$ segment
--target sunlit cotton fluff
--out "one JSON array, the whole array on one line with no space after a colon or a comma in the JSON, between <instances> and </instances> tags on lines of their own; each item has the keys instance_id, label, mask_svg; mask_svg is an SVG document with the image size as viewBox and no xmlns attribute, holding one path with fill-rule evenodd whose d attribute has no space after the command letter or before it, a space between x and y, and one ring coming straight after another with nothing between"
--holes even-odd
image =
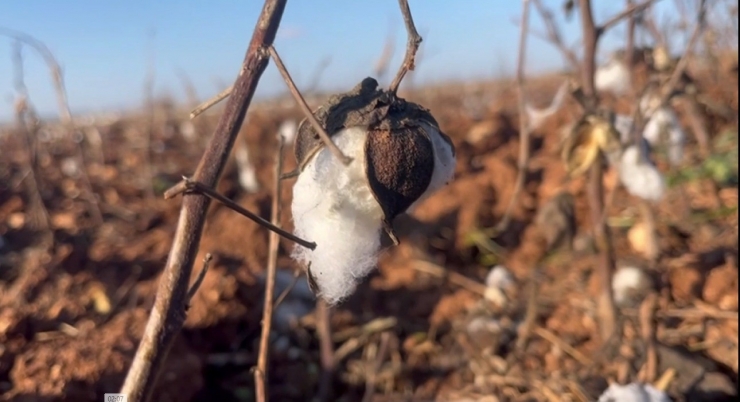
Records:
<instances>
[{"instance_id":1,"label":"sunlit cotton fluff","mask_svg":"<svg viewBox=\"0 0 740 402\"><path fill-rule=\"evenodd\" d=\"M315 251L296 245L292 257L305 265L311 264L310 269L319 287L318 294L330 304L335 304L347 297L354 291L359 280L366 276L376 266L382 226L383 211L371 192L365 173L365 143L367 132L365 127L351 127L336 133L332 138L337 147L346 155L353 159L349 166L344 166L325 146L313 157L299 176L293 189L292 211L296 235L317 244Z\"/></svg>"},{"instance_id":2,"label":"sunlit cotton fluff","mask_svg":"<svg viewBox=\"0 0 740 402\"><path fill-rule=\"evenodd\" d=\"M662 175L654 165L648 160L641 160L641 156L639 150L636 145L631 145L623 151L619 165L618 170L620 180L628 192L634 196L651 201L658 201L662 198L665 191L665 183Z\"/></svg>"}]
</instances>

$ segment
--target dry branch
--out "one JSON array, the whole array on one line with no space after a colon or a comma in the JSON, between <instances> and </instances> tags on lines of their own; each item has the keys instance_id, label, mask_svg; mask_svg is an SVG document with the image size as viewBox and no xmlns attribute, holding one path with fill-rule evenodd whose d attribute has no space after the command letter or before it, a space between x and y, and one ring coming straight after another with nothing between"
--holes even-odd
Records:
<instances>
[{"instance_id":1,"label":"dry branch","mask_svg":"<svg viewBox=\"0 0 740 402\"><path fill-rule=\"evenodd\" d=\"M294 98L302 111L331 153L345 165L351 163L352 159L343 154L341 150L335 145L328 134L315 117L291 77L273 45L268 47L268 51L280 73L287 85L291 94Z\"/></svg>"},{"instance_id":2,"label":"dry branch","mask_svg":"<svg viewBox=\"0 0 740 402\"><path fill-rule=\"evenodd\" d=\"M174 241L159 286L153 308L142 339L124 383L121 392L127 394L130 402L143 402L150 398L159 374L175 337L184 324L186 296L189 281L210 202L206 196L198 194L186 194L183 198L182 206ZM195 172L194 179L209 187L215 187L226 163L255 91L257 84L269 61L266 49L273 43L287 0L266 0L258 20L231 95L205 152Z\"/></svg>"},{"instance_id":3,"label":"dry branch","mask_svg":"<svg viewBox=\"0 0 740 402\"><path fill-rule=\"evenodd\" d=\"M519 141L518 170L514 189L502 219L496 229L497 233L505 231L509 224L513 208L517 201L524 186L528 170L530 149L530 137L529 124L526 111L525 84L526 42L529 20L530 0L522 0L522 6L523 4L517 64L517 82L518 102L519 124Z\"/></svg>"},{"instance_id":4,"label":"dry branch","mask_svg":"<svg viewBox=\"0 0 740 402\"><path fill-rule=\"evenodd\" d=\"M576 73L580 70L580 63L575 53L564 44L559 30L555 22L552 12L543 6L540 0L532 0L545 25L547 32L546 38L555 46L559 49Z\"/></svg>"},{"instance_id":5,"label":"dry branch","mask_svg":"<svg viewBox=\"0 0 740 402\"><path fill-rule=\"evenodd\" d=\"M269 340L271 328L274 304L274 292L279 242L278 234L274 231L270 233L268 243L268 259L265 286L265 290L262 323L257 366L254 372L256 398L257 402L266 402L268 398L268 374ZM271 208L271 223L275 226L280 225L281 207L281 175L283 164L283 155L284 139L282 135L278 135L279 139L279 145L276 152L274 190Z\"/></svg>"},{"instance_id":6,"label":"dry branch","mask_svg":"<svg viewBox=\"0 0 740 402\"><path fill-rule=\"evenodd\" d=\"M407 42L407 46L403 62L389 88L389 91L394 94L396 93L403 79L407 72L415 69L415 57L422 40L416 29L407 0L399 0L399 4L403 17L408 36Z\"/></svg>"},{"instance_id":7,"label":"dry branch","mask_svg":"<svg viewBox=\"0 0 740 402\"><path fill-rule=\"evenodd\" d=\"M170 199L177 195L185 192L198 193L206 196L221 203L230 209L251 220L263 227L285 238L312 250L316 249L316 243L305 240L277 226L248 210L242 207L221 194L203 184L184 177L182 181L166 191L164 195L165 199Z\"/></svg>"}]
</instances>

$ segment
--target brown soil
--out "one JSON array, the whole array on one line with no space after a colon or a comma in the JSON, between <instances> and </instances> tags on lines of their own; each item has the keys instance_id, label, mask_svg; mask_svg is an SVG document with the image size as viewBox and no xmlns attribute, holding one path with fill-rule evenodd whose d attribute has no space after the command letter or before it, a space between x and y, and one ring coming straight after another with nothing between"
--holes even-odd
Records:
<instances>
[{"instance_id":1,"label":"brown soil","mask_svg":"<svg viewBox=\"0 0 740 402\"><path fill-rule=\"evenodd\" d=\"M395 225L402 244L385 250L377 271L332 315L336 349L355 341L356 349L344 357L335 376L332 400L360 400L374 377L375 401L470 400L593 400L610 381L629 381L641 378L646 353L635 305L621 309L621 339L617 347L605 348L599 334L594 302L600 292L594 268L598 260L589 247L589 217L583 178L568 182L558 151L560 130L578 111L571 103L533 134L533 156L527 181L508 230L490 240L483 231L499 222L514 187L518 148L516 92L511 84L480 84L494 99L476 119L463 102L460 87L409 94L409 99L428 107L457 146L457 179ZM143 331L175 228L180 200L163 201L162 191L193 170L215 121L215 113L196 120L197 141L186 142L171 121L185 121L184 113L156 116L150 145L144 141L148 120L134 116L98 127L104 142L104 163L94 163L94 153L85 147L86 172L97 202L90 202L84 179L64 172L76 148L61 140L35 143L36 181L51 223L48 229L33 224L44 217L30 205L24 145L12 131L0 140L0 292L0 401L100 401L104 392L118 392ZM655 327L659 354L658 377L671 367L677 374L667 390L675 400L713 400L736 392L738 368L737 186L719 188L708 179L698 179L669 189L666 197L656 208L661 258L652 264L631 248L626 234L636 215L635 200L619 188L608 215L631 223L612 228L618 259L642 265L655 280L658 305ZM261 227L221 206L212 205L199 254L211 253L216 257L190 308L184 330L177 338L160 379L154 401L254 401L251 367L255 364L263 293L260 278L267 260L267 233ZM276 341L270 365L271 400L302 401L316 394L320 376L320 363L314 323L310 315ZM285 116L299 117L298 111L253 109L242 131L257 166L261 190L251 195L240 190L233 162L217 189L249 210L269 218L276 129ZM574 195L578 230L574 252L562 251L544 258L544 243L534 221L537 209L563 188ZM421 259L482 284L491 264L502 263L513 273L517 284L504 307L487 304L474 286L462 286L451 276L440 278L419 267ZM522 351L515 348L517 323L523 319L528 299L527 284L536 276L541 284L536 294L536 327ZM374 356L382 334L358 330L347 338L339 335L375 320L392 317L386 358L377 365ZM535 104L546 104L561 82L555 76L530 83ZM478 318L495 319L498 330L472 332L468 323ZM715 89L711 94L737 110L737 94ZM287 256L293 244L283 240L279 268L297 269ZM470 239L477 232L501 249L494 253ZM716 116L709 116L714 127L738 127ZM286 151L286 172L296 167L293 156ZM291 198L289 184L282 199L287 207ZM286 206L282 226L292 227ZM95 221L94 207L102 211L103 222ZM474 126L488 135L467 135ZM722 205L729 213L710 215ZM692 144L687 160L697 160Z\"/></svg>"}]
</instances>

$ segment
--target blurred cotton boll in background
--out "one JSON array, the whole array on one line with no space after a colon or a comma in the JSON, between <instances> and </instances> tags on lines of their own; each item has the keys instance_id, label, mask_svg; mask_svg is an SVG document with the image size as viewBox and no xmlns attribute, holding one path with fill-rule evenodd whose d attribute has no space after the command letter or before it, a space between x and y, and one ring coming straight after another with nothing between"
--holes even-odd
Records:
<instances>
[{"instance_id":1,"label":"blurred cotton boll in background","mask_svg":"<svg viewBox=\"0 0 740 402\"><path fill-rule=\"evenodd\" d=\"M620 385L613 382L599 398L597 402L671 402L671 399L662 391L648 384L632 383L625 385Z\"/></svg>"},{"instance_id":2,"label":"blurred cotton boll in background","mask_svg":"<svg viewBox=\"0 0 740 402\"><path fill-rule=\"evenodd\" d=\"M295 139L297 132L298 127L296 121L292 119L288 119L283 121L279 127L278 131L278 135L282 137L286 144L292 144Z\"/></svg>"},{"instance_id":3,"label":"blurred cotton boll in background","mask_svg":"<svg viewBox=\"0 0 740 402\"><path fill-rule=\"evenodd\" d=\"M235 152L235 157L238 169L238 181L243 190L249 193L253 193L259 191L259 185L256 174L256 170L253 164L252 164L248 148L246 144L240 144L243 146L237 146Z\"/></svg>"},{"instance_id":4,"label":"blurred cotton boll in background","mask_svg":"<svg viewBox=\"0 0 740 402\"><path fill-rule=\"evenodd\" d=\"M622 154L618 169L620 181L631 195L650 201L658 201L663 197L665 190L665 183L662 175L652 162L648 160L641 160L640 151L636 145L631 145L624 150Z\"/></svg>"}]
</instances>

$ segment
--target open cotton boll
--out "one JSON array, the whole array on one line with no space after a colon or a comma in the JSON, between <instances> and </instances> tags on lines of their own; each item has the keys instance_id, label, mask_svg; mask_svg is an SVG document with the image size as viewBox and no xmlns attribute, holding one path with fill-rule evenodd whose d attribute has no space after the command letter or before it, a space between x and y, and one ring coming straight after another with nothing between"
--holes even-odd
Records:
<instances>
[{"instance_id":1,"label":"open cotton boll","mask_svg":"<svg viewBox=\"0 0 740 402\"><path fill-rule=\"evenodd\" d=\"M595 73L594 80L596 89L599 91L611 92L616 95L624 94L629 90L630 84L630 74L626 66L621 61L613 60L598 68Z\"/></svg>"},{"instance_id":2,"label":"open cotton boll","mask_svg":"<svg viewBox=\"0 0 740 402\"><path fill-rule=\"evenodd\" d=\"M296 136L298 127L296 121L292 119L289 119L282 122L278 129L278 133L284 140L286 144L292 144Z\"/></svg>"},{"instance_id":3,"label":"open cotton boll","mask_svg":"<svg viewBox=\"0 0 740 402\"><path fill-rule=\"evenodd\" d=\"M484 295L485 298L490 301L499 306L504 306L507 301L507 292L516 284L513 276L503 265L495 265L489 272L486 278L486 289Z\"/></svg>"},{"instance_id":4,"label":"open cotton boll","mask_svg":"<svg viewBox=\"0 0 740 402\"><path fill-rule=\"evenodd\" d=\"M674 111L667 107L661 107L651 114L649 119L645 126L643 136L653 146L661 142L662 134L666 133L668 156L669 160L672 165L676 165L680 163L683 157L683 153L686 135Z\"/></svg>"},{"instance_id":5,"label":"open cotton boll","mask_svg":"<svg viewBox=\"0 0 740 402\"><path fill-rule=\"evenodd\" d=\"M599 398L597 402L671 402L671 399L662 391L648 384L632 383L625 385L621 385L614 383L609 386Z\"/></svg>"},{"instance_id":6,"label":"open cotton boll","mask_svg":"<svg viewBox=\"0 0 740 402\"><path fill-rule=\"evenodd\" d=\"M432 141L434 157L434 170L429 184L426 191L408 208L407 212L413 212L418 205L447 184L454 178L456 160L452 146L443 139L438 129L427 123L422 122L421 125Z\"/></svg>"},{"instance_id":7,"label":"open cotton boll","mask_svg":"<svg viewBox=\"0 0 740 402\"><path fill-rule=\"evenodd\" d=\"M613 276L612 283L612 287L615 301L618 306L633 306L640 303L651 289L653 285L652 280L642 269L632 266L623 266L616 270Z\"/></svg>"},{"instance_id":8,"label":"open cotton boll","mask_svg":"<svg viewBox=\"0 0 740 402\"><path fill-rule=\"evenodd\" d=\"M245 144L243 144L235 150L235 155L238 171L238 180L241 188L250 193L253 193L259 190L259 185L256 174L256 170L251 161L248 148Z\"/></svg>"},{"instance_id":9,"label":"open cotton boll","mask_svg":"<svg viewBox=\"0 0 740 402\"><path fill-rule=\"evenodd\" d=\"M503 291L509 288L514 285L515 281L513 276L505 266L501 265L497 265L491 269L488 274L485 282L487 287L492 288L497 288Z\"/></svg>"},{"instance_id":10,"label":"open cotton boll","mask_svg":"<svg viewBox=\"0 0 740 402\"><path fill-rule=\"evenodd\" d=\"M367 135L366 127L354 127L344 129L332 136L332 140L343 153L354 160L346 167L325 147L318 151L299 176L293 189L292 211L296 235L317 243L315 251L297 245L292 254L294 259L306 265L310 264L310 270L319 288L317 294L331 304L335 304L347 297L355 290L358 281L364 277L375 267L380 246L383 212L371 191L365 176L365 155L364 148Z\"/></svg>"},{"instance_id":11,"label":"open cotton boll","mask_svg":"<svg viewBox=\"0 0 740 402\"><path fill-rule=\"evenodd\" d=\"M631 145L624 150L618 167L618 172L620 180L628 192L633 195L640 198L651 201L658 201L662 198L665 191L665 183L662 175L654 165L648 161L642 161L639 150L636 145Z\"/></svg>"}]
</instances>

